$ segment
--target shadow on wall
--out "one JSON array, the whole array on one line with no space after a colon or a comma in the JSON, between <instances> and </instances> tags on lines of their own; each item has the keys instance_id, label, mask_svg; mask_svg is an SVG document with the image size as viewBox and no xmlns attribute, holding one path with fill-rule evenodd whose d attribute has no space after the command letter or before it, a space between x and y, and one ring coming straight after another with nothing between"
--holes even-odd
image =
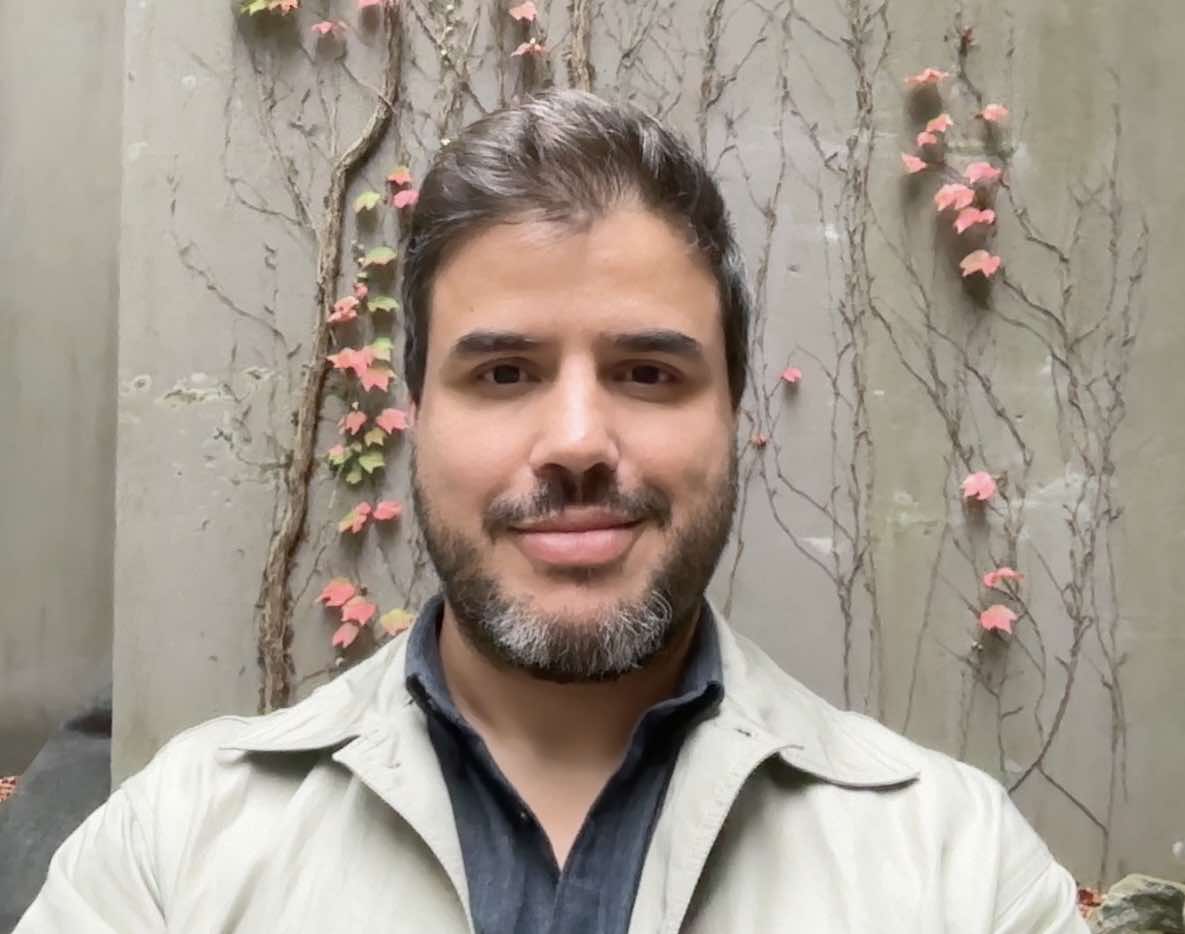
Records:
<instances>
[{"instance_id":1,"label":"shadow on wall","mask_svg":"<svg viewBox=\"0 0 1185 934\"><path fill-rule=\"evenodd\" d=\"M47 741L18 782L16 794L0 805L0 931L11 931L42 885L52 854L86 816L105 801L110 792L111 690L110 685L79 714L68 720Z\"/></svg>"}]
</instances>

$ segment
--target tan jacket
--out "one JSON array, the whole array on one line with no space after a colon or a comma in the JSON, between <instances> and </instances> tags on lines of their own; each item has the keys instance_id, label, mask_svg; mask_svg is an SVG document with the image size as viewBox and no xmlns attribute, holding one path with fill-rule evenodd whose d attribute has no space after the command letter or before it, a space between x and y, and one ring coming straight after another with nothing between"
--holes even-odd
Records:
<instances>
[{"instance_id":1,"label":"tan jacket","mask_svg":"<svg viewBox=\"0 0 1185 934\"><path fill-rule=\"evenodd\" d=\"M459 934L472 931L463 861L447 791L419 708L404 689L405 638L400 638L297 705L261 718L221 717L181 733L78 828L54 856L44 888L17 928L17 934L142 934L396 932ZM1066 934L1088 930L1076 911L1075 886L994 779L973 767L918 746L863 715L840 712L793 680L750 642L733 634L717 608L726 695L718 713L692 730L679 756L642 872L629 934L744 934L748 932L876 932L880 934Z\"/></svg>"}]
</instances>

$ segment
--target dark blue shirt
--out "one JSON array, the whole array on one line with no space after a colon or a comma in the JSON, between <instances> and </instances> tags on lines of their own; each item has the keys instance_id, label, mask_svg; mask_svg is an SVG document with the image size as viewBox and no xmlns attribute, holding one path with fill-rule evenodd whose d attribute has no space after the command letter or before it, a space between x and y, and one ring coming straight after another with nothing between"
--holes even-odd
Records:
<instances>
[{"instance_id":1,"label":"dark blue shirt","mask_svg":"<svg viewBox=\"0 0 1185 934\"><path fill-rule=\"evenodd\" d=\"M564 867L558 866L545 831L494 761L482 739L462 717L450 697L443 673L438 642L444 599L438 594L427 602L409 636L406 667L407 688L427 715L429 733L448 787L468 880L471 910L477 934L626 934L646 852L681 743L692 723L713 714L723 695L720 651L714 622L706 600L677 695L652 707L639 718L623 761L594 803L575 840Z\"/></svg>"}]
</instances>

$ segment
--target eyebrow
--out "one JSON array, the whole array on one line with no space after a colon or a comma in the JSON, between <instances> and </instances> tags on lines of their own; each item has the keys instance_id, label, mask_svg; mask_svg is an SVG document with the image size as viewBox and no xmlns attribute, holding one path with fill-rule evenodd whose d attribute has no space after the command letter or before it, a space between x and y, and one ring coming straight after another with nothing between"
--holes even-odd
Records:
<instances>
[{"instance_id":1,"label":"eyebrow","mask_svg":"<svg viewBox=\"0 0 1185 934\"><path fill-rule=\"evenodd\" d=\"M662 353L692 359L702 360L705 356L703 348L699 341L679 331L655 328L610 335L608 340L615 349L638 353Z\"/></svg>"},{"instance_id":2,"label":"eyebrow","mask_svg":"<svg viewBox=\"0 0 1185 934\"><path fill-rule=\"evenodd\" d=\"M542 346L542 341L517 332L489 330L475 330L464 335L456 341L449 353L449 357L460 358L474 357L492 353L528 351Z\"/></svg>"},{"instance_id":3,"label":"eyebrow","mask_svg":"<svg viewBox=\"0 0 1185 934\"><path fill-rule=\"evenodd\" d=\"M706 359L703 347L695 338L676 330L660 328L651 328L621 333L599 335L599 341L608 344L616 350L637 353L661 353L698 361ZM481 329L467 333L456 341L449 353L450 357L459 359L506 352L526 352L546 346L549 342L517 332Z\"/></svg>"}]
</instances>

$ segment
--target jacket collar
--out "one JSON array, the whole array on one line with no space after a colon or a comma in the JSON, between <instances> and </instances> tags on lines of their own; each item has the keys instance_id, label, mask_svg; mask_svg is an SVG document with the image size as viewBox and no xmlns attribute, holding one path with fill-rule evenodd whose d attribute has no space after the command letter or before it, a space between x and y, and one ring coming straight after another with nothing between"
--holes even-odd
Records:
<instances>
[{"instance_id":1,"label":"jacket collar","mask_svg":"<svg viewBox=\"0 0 1185 934\"><path fill-rule=\"evenodd\" d=\"M878 788L905 784L919 777L919 766L904 741L888 742L886 731L867 716L841 712L779 668L763 651L733 630L715 604L710 602L719 640L724 682L724 699L718 716L765 741L787 765L831 784L855 788ZM361 736L386 734L394 722L409 724L406 708L414 703L404 683L408 638L405 633L300 703L252 721L252 726L236 740L220 748L248 752L301 752L336 747Z\"/></svg>"}]
</instances>

